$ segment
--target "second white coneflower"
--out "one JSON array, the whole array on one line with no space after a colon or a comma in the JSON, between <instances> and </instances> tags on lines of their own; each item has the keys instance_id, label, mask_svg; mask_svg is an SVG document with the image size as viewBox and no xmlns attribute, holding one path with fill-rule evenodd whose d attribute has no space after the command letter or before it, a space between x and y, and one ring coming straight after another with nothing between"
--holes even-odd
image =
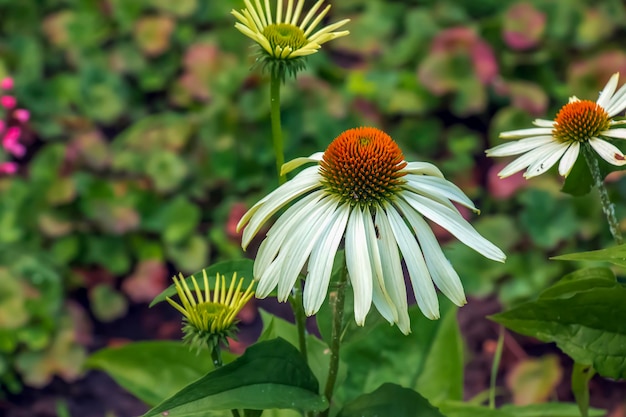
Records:
<instances>
[{"instance_id":1,"label":"second white coneflower","mask_svg":"<svg viewBox=\"0 0 626 417\"><path fill-rule=\"evenodd\" d=\"M257 296L263 299L278 286L278 299L285 302L304 265L308 262L303 301L306 315L316 314L326 297L334 259L340 244L344 240L347 270L354 293L354 313L357 324L363 325L372 302L389 322L396 323L403 333L410 333L406 290L401 261L405 261L417 303L423 313L432 320L440 317L435 285L458 306L466 303L461 280L444 255L425 217L445 228L464 243L488 258L502 262L506 257L501 250L480 235L461 215L452 202L458 203L476 211L474 205L460 189L445 179L436 166L423 162L406 162L400 149L390 136L376 128L364 127L348 130L337 137L324 152L291 161L284 166L284 171L290 171L306 163L318 164L307 168L253 206L240 221L238 230L245 226L242 244L244 248L277 211L297 199L278 219L268 232L259 249L254 266L254 277L259 280Z\"/></svg>"},{"instance_id":2,"label":"second white coneflower","mask_svg":"<svg viewBox=\"0 0 626 417\"><path fill-rule=\"evenodd\" d=\"M516 141L503 144L486 151L489 157L500 157L522 155L504 168L498 175L503 178L525 169L524 177L530 178L544 173L559 161L558 171L561 176L567 177L580 154L582 146L590 146L595 153L612 165L621 166L626 164L626 157L618 148L608 141L612 139L626 140L626 129L615 127L625 122L612 119L626 108L626 84L616 92L619 74L615 73L610 79L602 91L597 101L581 100L574 96L570 98L569 103L561 108L554 120L537 119L532 123L537 127L500 133L500 139L521 139Z\"/></svg>"}]
</instances>

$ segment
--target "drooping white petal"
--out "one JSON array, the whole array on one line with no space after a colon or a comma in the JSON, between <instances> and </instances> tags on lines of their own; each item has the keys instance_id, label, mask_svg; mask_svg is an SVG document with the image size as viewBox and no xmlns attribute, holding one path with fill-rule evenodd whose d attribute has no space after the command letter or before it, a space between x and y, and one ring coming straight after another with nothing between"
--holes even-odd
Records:
<instances>
[{"instance_id":1,"label":"drooping white petal","mask_svg":"<svg viewBox=\"0 0 626 417\"><path fill-rule=\"evenodd\" d=\"M567 146L567 144L560 144L556 142L543 145L530 151L514 160L497 174L502 178L504 178L526 168L538 160L543 158L551 152L553 151L555 143L558 145Z\"/></svg>"},{"instance_id":2,"label":"drooping white petal","mask_svg":"<svg viewBox=\"0 0 626 417\"><path fill-rule=\"evenodd\" d=\"M621 166L626 165L626 158L622 152L615 146L601 139L596 138L592 138L589 143L596 152L606 161L616 166Z\"/></svg>"},{"instance_id":3,"label":"drooping white petal","mask_svg":"<svg viewBox=\"0 0 626 417\"><path fill-rule=\"evenodd\" d=\"M364 325L365 318L371 306L373 293L372 282L372 274L370 257L366 240L364 222L364 214L359 207L354 207L349 217L346 231L345 244L346 264L351 284L352 284L354 295L354 312L357 325Z\"/></svg>"},{"instance_id":4,"label":"drooping white petal","mask_svg":"<svg viewBox=\"0 0 626 417\"><path fill-rule=\"evenodd\" d=\"M292 235L294 230L297 225L308 220L310 212L315 209L319 201L324 195L324 191L318 190L304 197L291 206L271 227L259 248L253 268L253 277L259 277L269 265L275 259L284 243L287 238Z\"/></svg>"},{"instance_id":5,"label":"drooping white petal","mask_svg":"<svg viewBox=\"0 0 626 417\"><path fill-rule=\"evenodd\" d=\"M303 221L294 228L292 235L287 238L284 242L284 247L288 249L278 254L281 258L284 252L284 260L278 285L278 301L286 301L303 267L321 234L333 219L333 214L337 206L337 201L331 198L325 198L320 201L307 217L307 221Z\"/></svg>"},{"instance_id":6,"label":"drooping white petal","mask_svg":"<svg viewBox=\"0 0 626 417\"><path fill-rule=\"evenodd\" d=\"M609 105L610 100L614 93L616 89L619 77L619 73L614 73L611 77L604 88L601 92L597 101L597 104L606 109Z\"/></svg>"},{"instance_id":7,"label":"drooping white petal","mask_svg":"<svg viewBox=\"0 0 626 417\"><path fill-rule=\"evenodd\" d=\"M379 237L378 242L380 256L383 269L383 277L385 281L385 286L398 314L397 324L402 333L406 335L410 333L410 319L408 313L408 306L404 276L401 264L401 260L394 234L386 214L382 208L377 207L375 215L375 223L378 228Z\"/></svg>"},{"instance_id":8,"label":"drooping white petal","mask_svg":"<svg viewBox=\"0 0 626 417\"><path fill-rule=\"evenodd\" d=\"M612 138L625 139L626 139L626 129L624 128L617 128L615 129L609 129L601 132L600 135Z\"/></svg>"},{"instance_id":9,"label":"drooping white petal","mask_svg":"<svg viewBox=\"0 0 626 417\"><path fill-rule=\"evenodd\" d=\"M460 278L443 253L439 244L434 234L429 226L419 213L417 212L404 201L400 199L396 202L402 210L406 218L413 229L421 247L430 273L433 280L437 287L454 303L459 306L466 304L466 300L462 284Z\"/></svg>"},{"instance_id":10,"label":"drooping white petal","mask_svg":"<svg viewBox=\"0 0 626 417\"><path fill-rule=\"evenodd\" d=\"M257 298L266 298L276 287L281 276L280 271L282 264L281 262L272 262L269 267L264 270L262 275L254 279L258 279L258 283L255 290L255 294Z\"/></svg>"},{"instance_id":11,"label":"drooping white petal","mask_svg":"<svg viewBox=\"0 0 626 417\"><path fill-rule=\"evenodd\" d=\"M324 152L318 152L313 154L308 157L302 157L296 158L282 165L281 170L281 176L284 175L301 166L308 163L312 163L321 161L323 157Z\"/></svg>"},{"instance_id":12,"label":"drooping white petal","mask_svg":"<svg viewBox=\"0 0 626 417\"><path fill-rule=\"evenodd\" d=\"M423 195L434 197L441 202L448 200L454 201L476 212L477 210L473 202L455 185L449 181L436 177L420 175L419 176L410 174L403 177L407 182L405 187Z\"/></svg>"},{"instance_id":13,"label":"drooping white petal","mask_svg":"<svg viewBox=\"0 0 626 417\"><path fill-rule=\"evenodd\" d=\"M373 277L373 300L374 304L383 317L391 323L397 322L398 316L395 306L390 298L385 286L381 259L374 222L371 211L367 207L364 211L364 227L367 245L370 256L371 266Z\"/></svg>"},{"instance_id":14,"label":"drooping white petal","mask_svg":"<svg viewBox=\"0 0 626 417\"><path fill-rule=\"evenodd\" d=\"M309 316L315 314L320 308L326 297L327 292L332 271L333 263L338 247L344 235L349 214L351 209L349 205L345 204L339 206L333 214L332 220L322 234L320 239L316 244L311 254L303 296L303 301L305 312Z\"/></svg>"},{"instance_id":15,"label":"drooping white petal","mask_svg":"<svg viewBox=\"0 0 626 417\"><path fill-rule=\"evenodd\" d=\"M538 128L531 128L509 131L500 133L499 137L503 139L519 139L528 137L537 136L551 135L553 128L536 127Z\"/></svg>"},{"instance_id":16,"label":"drooping white petal","mask_svg":"<svg viewBox=\"0 0 626 417\"><path fill-rule=\"evenodd\" d=\"M433 176L437 177L444 178L444 176L440 170L434 165L426 162L408 162L407 165L399 172L404 172L414 174L420 174Z\"/></svg>"},{"instance_id":17,"label":"drooping white petal","mask_svg":"<svg viewBox=\"0 0 626 417\"><path fill-rule=\"evenodd\" d=\"M535 137L532 137L512 142L502 144L485 151L487 156L492 157L500 157L517 155L547 144L555 141L552 136L539 136Z\"/></svg>"},{"instance_id":18,"label":"drooping white petal","mask_svg":"<svg viewBox=\"0 0 626 417\"><path fill-rule=\"evenodd\" d=\"M525 178L530 178L542 174L555 165L568 148L568 144L554 142L556 143L545 145L545 152L542 158L539 158L529 166L524 175Z\"/></svg>"},{"instance_id":19,"label":"drooping white petal","mask_svg":"<svg viewBox=\"0 0 626 417\"><path fill-rule=\"evenodd\" d=\"M465 219L456 212L440 204L425 197L415 194L402 192L400 196L406 200L413 208L423 215L447 230L463 243L484 256L495 261L504 262L506 255L499 248L479 234Z\"/></svg>"},{"instance_id":20,"label":"drooping white petal","mask_svg":"<svg viewBox=\"0 0 626 417\"><path fill-rule=\"evenodd\" d=\"M561 176L567 177L571 171L572 168L578 157L580 148L580 142L573 142L567 149L560 161L558 170Z\"/></svg>"},{"instance_id":21,"label":"drooping white petal","mask_svg":"<svg viewBox=\"0 0 626 417\"><path fill-rule=\"evenodd\" d=\"M242 218L237 226L237 231L249 222L243 233L242 240L242 247L245 249L251 240L265 222L282 207L292 200L300 196L321 186L320 182L321 178L316 167L311 167L302 171L292 179L278 188L254 205Z\"/></svg>"},{"instance_id":22,"label":"drooping white petal","mask_svg":"<svg viewBox=\"0 0 626 417\"><path fill-rule=\"evenodd\" d=\"M394 207L389 207L386 212L396 241L404 258L412 285L417 304L424 315L432 320L439 318L439 305L436 292L420 247L417 241L406 225L404 221Z\"/></svg>"}]
</instances>

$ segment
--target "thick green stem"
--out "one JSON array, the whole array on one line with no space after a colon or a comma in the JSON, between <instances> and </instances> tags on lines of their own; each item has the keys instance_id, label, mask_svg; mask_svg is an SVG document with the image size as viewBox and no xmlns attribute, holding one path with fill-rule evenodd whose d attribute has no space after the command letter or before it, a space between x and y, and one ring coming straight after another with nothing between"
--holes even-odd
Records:
<instances>
[{"instance_id":1,"label":"thick green stem","mask_svg":"<svg viewBox=\"0 0 626 417\"><path fill-rule=\"evenodd\" d=\"M284 162L283 140L282 133L280 107L280 92L281 80L279 75L272 72L270 83L271 121L273 146L276 162L276 167L279 179L279 184L283 184L285 181L285 177L281 175L281 169Z\"/></svg>"},{"instance_id":2,"label":"thick green stem","mask_svg":"<svg viewBox=\"0 0 626 417\"><path fill-rule=\"evenodd\" d=\"M492 365L490 381L489 398L489 406L491 409L495 409L496 383L497 375L501 359L503 348L505 333L504 327L500 326L499 330L499 334L493 361Z\"/></svg>"},{"instance_id":3,"label":"thick green stem","mask_svg":"<svg viewBox=\"0 0 626 417\"><path fill-rule=\"evenodd\" d=\"M293 296L289 299L294 313L297 328L299 345L300 351L304 358L306 363L308 363L307 347L306 340L306 317L303 305L303 296L300 278L298 280L293 291Z\"/></svg>"},{"instance_id":4,"label":"thick green stem","mask_svg":"<svg viewBox=\"0 0 626 417\"><path fill-rule=\"evenodd\" d=\"M221 355L221 350L219 342L212 347L209 344L209 347L211 351L211 355L213 362L214 365L216 369L222 367L223 365L223 361ZM231 414L232 412L233 417L241 417L239 411L236 409L231 409Z\"/></svg>"},{"instance_id":5,"label":"thick green stem","mask_svg":"<svg viewBox=\"0 0 626 417\"><path fill-rule=\"evenodd\" d=\"M618 221L615 214L615 209L613 203L611 202L599 168L598 160L588 146L582 146L582 151L592 176L594 180L594 184L597 188L599 192L602 208L608 222L610 231L617 245L621 245L623 243L623 239Z\"/></svg>"},{"instance_id":6,"label":"thick green stem","mask_svg":"<svg viewBox=\"0 0 626 417\"><path fill-rule=\"evenodd\" d=\"M346 283L347 283L347 270L345 267L337 284L337 291L330 294L330 299L333 316L331 335L331 355L327 380L324 393L329 405L329 407L320 416L327 417L330 412L332 396L338 373L339 358L340 350L340 343L344 311Z\"/></svg>"},{"instance_id":7,"label":"thick green stem","mask_svg":"<svg viewBox=\"0 0 626 417\"><path fill-rule=\"evenodd\" d=\"M572 389L582 417L588 417L589 401L590 398L588 384L590 380L595 374L595 370L589 365L582 365L578 363L574 363L571 380Z\"/></svg>"}]
</instances>

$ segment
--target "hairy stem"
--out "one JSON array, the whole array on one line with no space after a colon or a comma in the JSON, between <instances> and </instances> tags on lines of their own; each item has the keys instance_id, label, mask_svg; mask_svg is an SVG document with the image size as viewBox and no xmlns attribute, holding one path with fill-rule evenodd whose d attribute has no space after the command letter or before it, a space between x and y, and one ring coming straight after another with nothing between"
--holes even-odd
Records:
<instances>
[{"instance_id":1,"label":"hairy stem","mask_svg":"<svg viewBox=\"0 0 626 417\"><path fill-rule=\"evenodd\" d=\"M340 343L344 311L346 283L347 283L347 270L345 267L337 284L337 291L330 294L330 299L333 316L331 335L331 355L327 380L324 393L329 405L329 407L320 416L327 417L330 412L332 396L337 377L338 371L340 347Z\"/></svg>"},{"instance_id":2,"label":"hairy stem","mask_svg":"<svg viewBox=\"0 0 626 417\"><path fill-rule=\"evenodd\" d=\"M297 329L300 352L308 364L308 360L306 338L306 317L303 305L303 293L300 279L298 279L293 291L293 296L289 298L294 313Z\"/></svg>"},{"instance_id":3,"label":"hairy stem","mask_svg":"<svg viewBox=\"0 0 626 417\"><path fill-rule=\"evenodd\" d=\"M275 155L277 172L279 179L279 184L283 184L285 181L285 177L281 175L281 169L284 162L283 140L282 133L280 107L280 92L281 80L279 75L272 72L270 83L271 124L272 130L273 147Z\"/></svg>"},{"instance_id":4,"label":"hairy stem","mask_svg":"<svg viewBox=\"0 0 626 417\"><path fill-rule=\"evenodd\" d=\"M608 222L610 231L616 244L620 246L623 242L623 239L618 221L615 214L615 209L613 203L611 202L600 171L598 161L594 154L591 151L588 146L583 146L582 149L585 159L594 180L594 184L597 188L599 192L602 208Z\"/></svg>"}]
</instances>

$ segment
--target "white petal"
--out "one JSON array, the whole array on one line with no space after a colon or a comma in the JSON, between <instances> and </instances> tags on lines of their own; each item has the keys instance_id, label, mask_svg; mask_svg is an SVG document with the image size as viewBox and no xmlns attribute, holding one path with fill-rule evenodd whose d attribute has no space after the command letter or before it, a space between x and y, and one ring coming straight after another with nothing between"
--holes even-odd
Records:
<instances>
[{"instance_id":1,"label":"white petal","mask_svg":"<svg viewBox=\"0 0 626 417\"><path fill-rule=\"evenodd\" d=\"M417 241L406 225L403 219L394 207L389 207L386 212L396 241L404 258L412 285L417 304L424 315L431 320L439 318L439 305L437 295L421 250Z\"/></svg>"},{"instance_id":2,"label":"white petal","mask_svg":"<svg viewBox=\"0 0 626 417\"><path fill-rule=\"evenodd\" d=\"M398 315L395 306L386 290L380 252L373 218L370 210L366 208L364 211L364 226L367 245L370 256L374 281L373 284L373 300L374 304L384 318L391 323L398 322Z\"/></svg>"},{"instance_id":3,"label":"white petal","mask_svg":"<svg viewBox=\"0 0 626 417\"><path fill-rule=\"evenodd\" d=\"M242 247L245 249L264 223L283 206L301 195L321 186L321 176L319 175L317 167L309 167L301 172L295 177L278 188L258 202L243 216L237 226L237 230L240 230L242 226L249 222L243 233L242 240Z\"/></svg>"},{"instance_id":4,"label":"white petal","mask_svg":"<svg viewBox=\"0 0 626 417\"><path fill-rule=\"evenodd\" d=\"M466 304L466 300L462 284L460 278L443 253L439 244L434 234L429 226L419 213L417 212L400 198L397 203L414 230L422 249L429 271L434 282L439 289L454 303L459 306Z\"/></svg>"},{"instance_id":5,"label":"white petal","mask_svg":"<svg viewBox=\"0 0 626 417\"><path fill-rule=\"evenodd\" d=\"M626 139L626 129L624 128L618 128L614 129L609 129L604 131L600 133L600 135L612 138L625 139Z\"/></svg>"},{"instance_id":6,"label":"white petal","mask_svg":"<svg viewBox=\"0 0 626 417\"><path fill-rule=\"evenodd\" d=\"M354 312L357 325L363 326L367 314L371 306L373 293L372 282L372 272L364 228L364 215L360 208L354 208L350 214L347 226L345 244L346 263L354 294Z\"/></svg>"},{"instance_id":7,"label":"white petal","mask_svg":"<svg viewBox=\"0 0 626 417\"><path fill-rule=\"evenodd\" d=\"M555 123L554 120L539 119L535 119L532 123L536 126L541 127L546 127L553 128Z\"/></svg>"},{"instance_id":8,"label":"white petal","mask_svg":"<svg viewBox=\"0 0 626 417\"><path fill-rule=\"evenodd\" d=\"M516 141L502 144L485 151L488 157L500 157L516 155L524 153L528 151L555 141L552 136L538 136L536 137L532 137Z\"/></svg>"},{"instance_id":9,"label":"white petal","mask_svg":"<svg viewBox=\"0 0 626 417\"><path fill-rule=\"evenodd\" d=\"M544 156L533 163L529 166L524 176L526 178L530 178L542 174L548 170L557 163L557 162L566 151L569 147L562 144L556 142L555 144L545 145L546 148ZM549 153L549 147L553 149Z\"/></svg>"},{"instance_id":10,"label":"white petal","mask_svg":"<svg viewBox=\"0 0 626 417\"><path fill-rule=\"evenodd\" d=\"M560 146L567 147L568 145L553 142L534 149L521 156L509 164L501 171L497 174L502 178L509 176L521 170L526 168L538 160L542 159L554 151L555 148Z\"/></svg>"},{"instance_id":11,"label":"white petal","mask_svg":"<svg viewBox=\"0 0 626 417\"><path fill-rule=\"evenodd\" d=\"M548 128L539 127L535 128L530 128L504 132L500 133L499 137L503 139L518 139L527 137L547 135L551 135L553 128Z\"/></svg>"},{"instance_id":12,"label":"white petal","mask_svg":"<svg viewBox=\"0 0 626 417\"><path fill-rule=\"evenodd\" d=\"M323 156L323 152L317 152L308 157L304 157L296 158L282 165L281 170L281 176L284 175L301 166L308 163L318 162L322 160Z\"/></svg>"},{"instance_id":13,"label":"white petal","mask_svg":"<svg viewBox=\"0 0 626 417\"><path fill-rule=\"evenodd\" d=\"M282 263L278 262L273 262L269 267L265 269L263 274L257 278L259 282L255 289L255 294L257 298L266 298L274 289L277 285L280 277L281 276L280 271Z\"/></svg>"},{"instance_id":14,"label":"white petal","mask_svg":"<svg viewBox=\"0 0 626 417\"><path fill-rule=\"evenodd\" d=\"M603 140L597 138L593 138L588 142L596 152L606 161L614 165L618 166L622 166L626 164L626 158L622 152L615 146Z\"/></svg>"},{"instance_id":15,"label":"white petal","mask_svg":"<svg viewBox=\"0 0 626 417\"><path fill-rule=\"evenodd\" d=\"M612 117L622 112L626 107L626 84L624 84L611 99L608 105L605 109L611 118Z\"/></svg>"},{"instance_id":16,"label":"white petal","mask_svg":"<svg viewBox=\"0 0 626 417\"><path fill-rule=\"evenodd\" d=\"M611 77L604 88L601 92L596 103L605 109L608 109L610 100L614 93L617 86L618 81L619 77L619 73L614 73Z\"/></svg>"},{"instance_id":17,"label":"white petal","mask_svg":"<svg viewBox=\"0 0 626 417\"><path fill-rule=\"evenodd\" d=\"M408 313L408 306L404 276L401 264L401 260L394 234L386 214L382 208L377 207L375 221L378 231L379 238L378 243L380 256L383 269L383 275L385 282L385 286L398 314L398 319L397 323L398 327L405 335L410 333L410 319Z\"/></svg>"},{"instance_id":18,"label":"white petal","mask_svg":"<svg viewBox=\"0 0 626 417\"><path fill-rule=\"evenodd\" d=\"M293 234L285 241L281 251L278 257L284 256L285 260L282 268L281 275L278 285L278 301L286 301L303 267L320 236L333 219L333 214L337 207L337 201L331 198L321 199L317 206L312 210L304 221L300 222L293 231Z\"/></svg>"},{"instance_id":19,"label":"white petal","mask_svg":"<svg viewBox=\"0 0 626 417\"><path fill-rule=\"evenodd\" d=\"M415 192L428 196L433 197L444 204L446 200L454 201L476 212L477 210L474 204L456 185L447 180L436 177L408 174L404 178L407 182L404 187L410 189Z\"/></svg>"},{"instance_id":20,"label":"white petal","mask_svg":"<svg viewBox=\"0 0 626 417\"><path fill-rule=\"evenodd\" d=\"M293 235L295 229L301 222L305 222L311 211L315 209L318 205L319 200L324 196L324 191L318 190L306 196L291 206L272 226L260 246L254 263L253 272L254 277L258 277L262 275L264 271L275 259L288 237Z\"/></svg>"},{"instance_id":21,"label":"white petal","mask_svg":"<svg viewBox=\"0 0 626 417\"><path fill-rule=\"evenodd\" d=\"M440 170L434 165L429 163L423 162L408 162L406 166L399 172L404 172L413 174L417 174L428 175L437 177L444 178L444 177Z\"/></svg>"},{"instance_id":22,"label":"white petal","mask_svg":"<svg viewBox=\"0 0 626 417\"><path fill-rule=\"evenodd\" d=\"M423 215L447 230L463 243L484 256L490 259L502 262L506 259L506 255L497 247L492 243L483 237L461 216L456 212L440 204L425 197L407 192L402 192L400 195L416 210Z\"/></svg>"},{"instance_id":23,"label":"white petal","mask_svg":"<svg viewBox=\"0 0 626 417\"><path fill-rule=\"evenodd\" d=\"M313 249L309 262L309 268L303 295L303 301L305 312L309 316L314 314L318 311L325 299L327 292L332 271L333 263L337 250L346 229L347 220L351 210L349 204L343 204L333 214L332 222L328 225L324 231L320 240Z\"/></svg>"},{"instance_id":24,"label":"white petal","mask_svg":"<svg viewBox=\"0 0 626 417\"><path fill-rule=\"evenodd\" d=\"M580 148L580 142L573 142L569 147L563 156L560 162L558 170L561 176L567 177L571 171L572 168L578 157Z\"/></svg>"}]
</instances>

